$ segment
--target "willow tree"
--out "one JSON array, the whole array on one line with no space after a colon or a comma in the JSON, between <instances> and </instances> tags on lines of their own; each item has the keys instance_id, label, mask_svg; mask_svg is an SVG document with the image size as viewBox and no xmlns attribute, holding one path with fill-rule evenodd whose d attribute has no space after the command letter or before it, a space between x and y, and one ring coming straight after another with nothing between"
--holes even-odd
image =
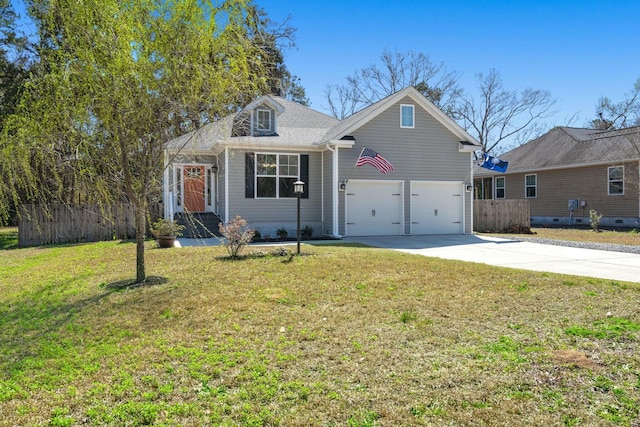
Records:
<instances>
[{"instance_id":1,"label":"willow tree","mask_svg":"<svg viewBox=\"0 0 640 427\"><path fill-rule=\"evenodd\" d=\"M50 180L49 184L59 189L55 194L63 195L65 183L71 182L74 188L82 189L85 199L102 203L125 201L135 207L136 249L136 283L146 280L145 257L146 219L151 196L159 193L164 143L174 137L222 117L264 90L262 58L268 58L251 39L256 23L248 12L251 3L241 0L229 0L219 3L200 0L84 0L36 0L30 4L30 13L37 25L40 39L40 71L27 86L19 114L19 136L15 146L31 148L29 156L40 149L41 161L33 163L43 165L48 173L36 175Z\"/></svg>"}]
</instances>

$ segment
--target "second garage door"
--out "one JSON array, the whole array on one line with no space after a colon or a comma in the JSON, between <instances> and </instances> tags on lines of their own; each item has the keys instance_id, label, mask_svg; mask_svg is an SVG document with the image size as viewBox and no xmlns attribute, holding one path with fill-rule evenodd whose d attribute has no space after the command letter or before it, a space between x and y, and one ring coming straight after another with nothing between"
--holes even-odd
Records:
<instances>
[{"instance_id":1,"label":"second garage door","mask_svg":"<svg viewBox=\"0 0 640 427\"><path fill-rule=\"evenodd\" d=\"M398 181L349 180L346 187L346 236L403 235L403 183Z\"/></svg>"},{"instance_id":2,"label":"second garage door","mask_svg":"<svg viewBox=\"0 0 640 427\"><path fill-rule=\"evenodd\" d=\"M463 200L464 194L462 182L411 181L411 234L463 234Z\"/></svg>"}]
</instances>

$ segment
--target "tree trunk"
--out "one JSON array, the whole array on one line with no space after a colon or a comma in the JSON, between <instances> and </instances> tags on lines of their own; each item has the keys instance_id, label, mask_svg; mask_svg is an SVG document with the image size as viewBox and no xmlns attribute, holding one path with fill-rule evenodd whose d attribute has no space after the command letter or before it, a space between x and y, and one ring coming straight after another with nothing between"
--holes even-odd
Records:
<instances>
[{"instance_id":1,"label":"tree trunk","mask_svg":"<svg viewBox=\"0 0 640 427\"><path fill-rule=\"evenodd\" d=\"M140 283L144 282L146 278L145 263L145 249L146 225L146 214L145 203L140 203L135 208L136 241L136 283Z\"/></svg>"}]
</instances>

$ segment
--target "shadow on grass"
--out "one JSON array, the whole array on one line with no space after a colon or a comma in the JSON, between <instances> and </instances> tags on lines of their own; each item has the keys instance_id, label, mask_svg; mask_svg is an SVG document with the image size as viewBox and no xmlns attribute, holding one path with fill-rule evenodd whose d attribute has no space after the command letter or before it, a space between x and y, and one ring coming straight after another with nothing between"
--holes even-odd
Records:
<instances>
[{"instance_id":1,"label":"shadow on grass","mask_svg":"<svg viewBox=\"0 0 640 427\"><path fill-rule=\"evenodd\" d=\"M32 292L23 294L21 298L17 298L9 304L0 305L0 356L10 371L21 371L30 365L29 359L38 358L52 345L57 345L60 333L69 328L73 328L77 317L81 316L83 312L99 305L112 294L129 290L133 291L140 288L162 285L169 282L167 278L156 276L150 276L144 282L138 283L133 280L125 280L99 285L104 291L82 299L70 301L65 297L59 297L63 290L58 291L52 286L44 286Z\"/></svg>"},{"instance_id":2,"label":"shadow on grass","mask_svg":"<svg viewBox=\"0 0 640 427\"><path fill-rule=\"evenodd\" d=\"M0 230L0 250L4 250L17 249L18 247L18 231L8 230Z\"/></svg>"},{"instance_id":3,"label":"shadow on grass","mask_svg":"<svg viewBox=\"0 0 640 427\"><path fill-rule=\"evenodd\" d=\"M137 282L133 279L127 280L123 280L114 282L107 284L103 284L101 287L108 290L119 292L126 290L144 287L148 287L160 285L168 283L168 279L163 277L157 276L149 276L142 282Z\"/></svg>"}]
</instances>

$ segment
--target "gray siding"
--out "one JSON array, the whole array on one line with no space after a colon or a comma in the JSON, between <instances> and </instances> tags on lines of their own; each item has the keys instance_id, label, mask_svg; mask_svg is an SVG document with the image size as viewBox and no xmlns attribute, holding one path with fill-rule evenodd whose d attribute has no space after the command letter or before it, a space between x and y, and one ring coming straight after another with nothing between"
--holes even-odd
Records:
<instances>
[{"instance_id":1,"label":"gray siding","mask_svg":"<svg viewBox=\"0 0 640 427\"><path fill-rule=\"evenodd\" d=\"M414 103L411 98L407 97L392 106L354 133L356 144L352 149L339 149L339 162L340 180L351 179L384 179L404 181L404 213L405 233L410 233L410 188L409 184L411 180L431 181L452 181L470 184L470 154L458 152L459 139L429 114ZM369 165L356 168L355 163L364 145L376 151L393 165L394 171L386 175ZM415 129L406 129L400 127L400 104L415 104ZM465 232L471 232L471 193L465 193ZM340 192L340 233L344 234L344 192Z\"/></svg>"},{"instance_id":2,"label":"gray siding","mask_svg":"<svg viewBox=\"0 0 640 427\"><path fill-rule=\"evenodd\" d=\"M277 229L283 227L289 231L289 236L294 236L297 222L297 200L293 198L269 199L257 199L245 198L245 150L229 150L229 218L239 215L245 219L251 227L260 231L263 236L267 234L274 236ZM321 193L322 189L321 162L321 152L297 152L294 154L309 154L309 183L305 183L305 192L309 190L309 199L301 199L301 226L310 225L314 230L314 234L320 234L322 213L321 207L322 203ZM295 153L270 150L268 152L291 154ZM257 150L261 152L267 152L266 150ZM222 175L221 180L225 179Z\"/></svg>"},{"instance_id":3,"label":"gray siding","mask_svg":"<svg viewBox=\"0 0 640 427\"><path fill-rule=\"evenodd\" d=\"M564 217L569 215L568 206L568 200L577 198L586 202L585 207L578 210L574 215L589 218L589 210L594 209L606 217L640 217L640 204L638 188L638 162L625 163L625 195L608 195L608 165L575 168L560 170L537 172L537 198L530 198L531 216L553 216ZM511 174L506 176L506 198L515 199L524 198L525 193L524 180L525 174Z\"/></svg>"}]
</instances>

